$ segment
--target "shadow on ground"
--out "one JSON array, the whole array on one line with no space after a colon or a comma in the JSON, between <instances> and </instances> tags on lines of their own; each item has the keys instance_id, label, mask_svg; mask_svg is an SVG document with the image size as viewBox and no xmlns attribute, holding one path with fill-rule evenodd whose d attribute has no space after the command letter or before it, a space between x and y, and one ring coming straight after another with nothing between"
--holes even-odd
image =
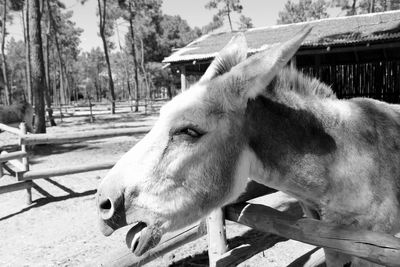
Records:
<instances>
[{"instance_id":1,"label":"shadow on ground","mask_svg":"<svg viewBox=\"0 0 400 267\"><path fill-rule=\"evenodd\" d=\"M6 220L13 217L28 211L32 209L41 207L47 204L52 203L58 202L70 199L88 196L93 195L98 191L96 189L84 191L85 192L75 192L69 188L49 178L45 179L45 180L64 191L68 194L67 195L59 196L53 196L42 188L36 184L32 187L44 196L33 201L32 204L24 208L19 211L5 216L0 218L0 221Z\"/></svg>"},{"instance_id":2,"label":"shadow on ground","mask_svg":"<svg viewBox=\"0 0 400 267\"><path fill-rule=\"evenodd\" d=\"M32 148L29 150L32 151L32 155L33 157L50 156L78 150L86 150L84 151L96 149L95 147L91 147L90 148L88 144L82 144L82 142L78 143L80 144L75 143L69 144L52 144L36 145Z\"/></svg>"},{"instance_id":3,"label":"shadow on ground","mask_svg":"<svg viewBox=\"0 0 400 267\"><path fill-rule=\"evenodd\" d=\"M288 240L276 235L265 233L252 229L250 229L242 235L227 240L228 246L228 251L239 246L250 243L253 243L258 240L265 240L265 249L270 248L280 242ZM184 267L197 266L195 267L204 266L209 266L209 262L208 251L201 252L203 253L190 256L173 263L169 266L174 267Z\"/></svg>"}]
</instances>

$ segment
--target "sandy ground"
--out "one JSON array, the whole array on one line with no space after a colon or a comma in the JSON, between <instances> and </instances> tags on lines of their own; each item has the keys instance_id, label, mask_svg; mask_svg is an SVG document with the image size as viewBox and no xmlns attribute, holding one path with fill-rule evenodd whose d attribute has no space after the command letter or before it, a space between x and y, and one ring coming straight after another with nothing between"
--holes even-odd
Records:
<instances>
[{"instance_id":1,"label":"sandy ground","mask_svg":"<svg viewBox=\"0 0 400 267\"><path fill-rule=\"evenodd\" d=\"M35 180L36 185L33 191L33 202L29 207L25 203L25 191L19 191L0 195L0 266L93 266L98 259L112 255L114 251L124 249L129 253L125 245L125 234L128 229L121 229L109 237L104 237L98 229L95 201L96 186L107 171L96 171L80 174ZM30 154L31 170L57 168L79 164L116 160L132 147L143 136L118 137L63 145L53 145L37 146ZM153 124L157 117L159 105L156 105L153 113L145 115L143 111L138 113L129 113L129 108L119 109L115 116L97 110L96 120L91 125L84 109L72 111L73 117L66 118L61 122L57 120L58 126L49 128L47 132L54 133L85 131L97 129L128 128ZM314 248L312 246L270 235L269 241L270 249L256 255L239 266L285 266L301 255ZM147 264L146 266L207 266L207 239L204 237L196 241L185 245ZM227 235L231 244L243 244L242 235L248 238L265 238L266 235L233 223L227 223ZM16 138L7 133L0 133L0 150L14 151L18 149ZM0 186L13 182L15 178L3 177L0 181Z\"/></svg>"}]
</instances>

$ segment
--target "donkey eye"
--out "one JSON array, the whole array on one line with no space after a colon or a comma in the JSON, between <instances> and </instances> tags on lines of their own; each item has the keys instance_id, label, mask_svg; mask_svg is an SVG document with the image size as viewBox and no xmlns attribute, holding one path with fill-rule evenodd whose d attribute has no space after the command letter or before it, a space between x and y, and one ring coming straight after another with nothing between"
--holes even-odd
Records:
<instances>
[{"instance_id":1,"label":"donkey eye","mask_svg":"<svg viewBox=\"0 0 400 267\"><path fill-rule=\"evenodd\" d=\"M182 135L189 136L189 137L198 139L199 138L204 134L194 128L188 127L184 127L186 128L182 128L176 131L174 135Z\"/></svg>"}]
</instances>

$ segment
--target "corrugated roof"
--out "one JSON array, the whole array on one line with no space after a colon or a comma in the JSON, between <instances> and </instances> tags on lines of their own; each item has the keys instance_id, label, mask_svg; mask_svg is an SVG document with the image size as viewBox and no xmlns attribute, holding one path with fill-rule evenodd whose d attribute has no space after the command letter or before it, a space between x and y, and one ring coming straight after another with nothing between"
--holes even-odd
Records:
<instances>
[{"instance_id":1,"label":"corrugated roof","mask_svg":"<svg viewBox=\"0 0 400 267\"><path fill-rule=\"evenodd\" d=\"M391 12L376 13L345 17L323 19L314 21L283 25L278 25L260 28L250 29L244 32L248 43L249 53L255 52L263 49L269 46L288 40L306 24L310 25L314 28L304 42L302 46L311 48L316 47L338 45L345 45L392 39L396 40L400 40L400 11L389 11ZM225 33L211 34L203 36L165 58L162 62L169 63L207 59L213 58L229 41L236 32L227 32Z\"/></svg>"}]
</instances>

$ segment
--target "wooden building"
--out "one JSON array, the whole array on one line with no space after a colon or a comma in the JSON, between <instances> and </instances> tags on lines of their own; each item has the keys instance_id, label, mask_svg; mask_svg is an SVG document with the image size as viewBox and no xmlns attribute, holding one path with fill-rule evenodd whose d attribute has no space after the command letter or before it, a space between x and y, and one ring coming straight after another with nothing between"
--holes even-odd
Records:
<instances>
[{"instance_id":1,"label":"wooden building","mask_svg":"<svg viewBox=\"0 0 400 267\"><path fill-rule=\"evenodd\" d=\"M319 78L333 88L339 98L348 98L358 96L370 97L393 103L400 103L400 11L390 11L392 12L377 13L347 17L331 18L309 22L250 29L244 32L249 46L248 54L252 54L289 39L306 24L312 25L313 30L303 43L301 47L292 61L300 69L306 73ZM168 63L174 72L181 73L181 88L186 88L203 74L208 66L219 50L223 48L236 33L228 32L227 33L211 34L203 36L165 58L163 62Z\"/></svg>"}]
</instances>

